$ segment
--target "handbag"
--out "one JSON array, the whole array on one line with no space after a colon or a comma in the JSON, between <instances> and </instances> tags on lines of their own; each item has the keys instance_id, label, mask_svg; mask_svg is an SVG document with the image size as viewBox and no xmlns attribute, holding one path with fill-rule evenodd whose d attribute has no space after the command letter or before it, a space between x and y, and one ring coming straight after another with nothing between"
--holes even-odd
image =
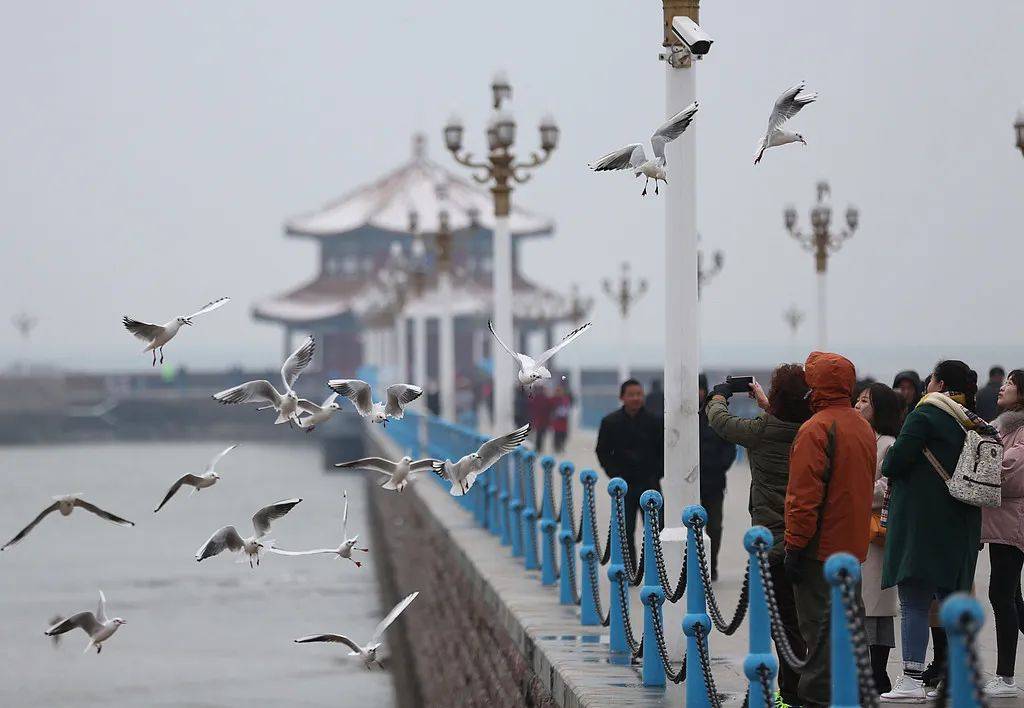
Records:
<instances>
[{"instance_id":1,"label":"handbag","mask_svg":"<svg viewBox=\"0 0 1024 708\"><path fill-rule=\"evenodd\" d=\"M881 512L873 512L870 517L869 538L870 542L880 546L884 546L886 537L887 529L882 523Z\"/></svg>"},{"instance_id":2,"label":"handbag","mask_svg":"<svg viewBox=\"0 0 1024 708\"><path fill-rule=\"evenodd\" d=\"M963 447L955 468L952 474L948 473L932 452L926 447L923 452L925 456L940 477L946 484L950 494L954 499L971 506L992 508L1001 506L1001 493L1003 446L997 437L979 434L976 430L965 430L966 434Z\"/></svg>"}]
</instances>

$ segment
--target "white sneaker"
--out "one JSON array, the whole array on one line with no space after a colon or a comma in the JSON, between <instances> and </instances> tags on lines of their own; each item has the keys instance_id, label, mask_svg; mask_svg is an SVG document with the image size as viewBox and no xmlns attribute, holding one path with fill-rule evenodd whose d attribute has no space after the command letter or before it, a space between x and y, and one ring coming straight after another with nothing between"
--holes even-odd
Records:
<instances>
[{"instance_id":1,"label":"white sneaker","mask_svg":"<svg viewBox=\"0 0 1024 708\"><path fill-rule=\"evenodd\" d=\"M1018 696L1018 689L1015 683L1007 684L1001 678L997 676L986 683L983 689L985 695L991 697L997 697Z\"/></svg>"},{"instance_id":2,"label":"white sneaker","mask_svg":"<svg viewBox=\"0 0 1024 708\"><path fill-rule=\"evenodd\" d=\"M894 702L917 703L923 703L926 699L926 694L922 679L916 679L906 675L901 675L898 679L892 690L880 696L881 699Z\"/></svg>"},{"instance_id":3,"label":"white sneaker","mask_svg":"<svg viewBox=\"0 0 1024 708\"><path fill-rule=\"evenodd\" d=\"M934 699L938 698L941 690L942 690L944 681L939 680L941 681L933 688L926 690L926 695L928 699Z\"/></svg>"}]
</instances>

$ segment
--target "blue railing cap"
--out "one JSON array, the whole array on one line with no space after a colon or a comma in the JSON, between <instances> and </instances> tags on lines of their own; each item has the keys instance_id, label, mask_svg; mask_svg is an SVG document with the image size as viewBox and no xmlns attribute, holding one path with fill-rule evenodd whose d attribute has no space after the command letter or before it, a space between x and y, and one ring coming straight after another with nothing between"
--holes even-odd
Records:
<instances>
[{"instance_id":1,"label":"blue railing cap","mask_svg":"<svg viewBox=\"0 0 1024 708\"><path fill-rule=\"evenodd\" d=\"M553 468L556 463L556 461L554 457L550 455L546 455L541 458L541 465L546 469Z\"/></svg>"},{"instance_id":2,"label":"blue railing cap","mask_svg":"<svg viewBox=\"0 0 1024 708\"><path fill-rule=\"evenodd\" d=\"M653 501L658 508L662 508L664 503L662 495L657 490L647 490L641 495L640 502L641 507L645 508Z\"/></svg>"},{"instance_id":3,"label":"blue railing cap","mask_svg":"<svg viewBox=\"0 0 1024 708\"><path fill-rule=\"evenodd\" d=\"M947 598L943 603L940 609L940 619L948 633L962 634L966 629L962 620L966 619L974 623L976 627L982 626L984 619L984 613L980 604L976 599L965 593L955 593Z\"/></svg>"},{"instance_id":4,"label":"blue railing cap","mask_svg":"<svg viewBox=\"0 0 1024 708\"><path fill-rule=\"evenodd\" d=\"M598 476L596 472L592 469L587 468L582 470L579 476L581 483L587 484L590 483L596 483Z\"/></svg>"},{"instance_id":5,"label":"blue railing cap","mask_svg":"<svg viewBox=\"0 0 1024 708\"><path fill-rule=\"evenodd\" d=\"M562 475L567 477L573 475L575 468L572 462L568 461L563 461L559 466L559 470Z\"/></svg>"},{"instance_id":6,"label":"blue railing cap","mask_svg":"<svg viewBox=\"0 0 1024 708\"><path fill-rule=\"evenodd\" d=\"M699 519L702 524L706 526L707 522L707 513L703 506L697 505L689 505L683 508L681 516L681 520L685 527L689 527L693 526L692 521L695 516Z\"/></svg>"},{"instance_id":7,"label":"blue railing cap","mask_svg":"<svg viewBox=\"0 0 1024 708\"><path fill-rule=\"evenodd\" d=\"M841 580L840 576L842 572L848 573L855 582L860 578L860 565L857 559L852 555L848 553L835 553L828 558L824 567L824 574L827 581L833 585L838 585Z\"/></svg>"},{"instance_id":8,"label":"blue railing cap","mask_svg":"<svg viewBox=\"0 0 1024 708\"><path fill-rule=\"evenodd\" d=\"M756 550L758 541L762 541L766 546L771 547L773 543L773 536L770 530L763 526L752 526L745 534L743 540L743 544L748 553L752 553Z\"/></svg>"},{"instance_id":9,"label":"blue railing cap","mask_svg":"<svg viewBox=\"0 0 1024 708\"><path fill-rule=\"evenodd\" d=\"M619 477L615 477L608 482L607 489L609 494L614 494L618 492L625 494L628 489L628 485L625 480Z\"/></svg>"},{"instance_id":10,"label":"blue railing cap","mask_svg":"<svg viewBox=\"0 0 1024 708\"><path fill-rule=\"evenodd\" d=\"M536 460L537 456L536 452L531 450L527 450L524 454L524 459L529 462L532 462Z\"/></svg>"}]
</instances>

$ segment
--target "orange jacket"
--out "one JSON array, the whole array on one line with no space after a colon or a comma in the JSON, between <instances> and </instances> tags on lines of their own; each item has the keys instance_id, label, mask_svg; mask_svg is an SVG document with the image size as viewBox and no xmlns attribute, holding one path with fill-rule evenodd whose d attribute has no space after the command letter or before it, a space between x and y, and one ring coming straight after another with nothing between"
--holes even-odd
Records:
<instances>
[{"instance_id":1,"label":"orange jacket","mask_svg":"<svg viewBox=\"0 0 1024 708\"><path fill-rule=\"evenodd\" d=\"M785 543L787 548L805 549L820 561L839 551L851 553L863 563L867 555L876 455L876 436L868 422L852 407L851 398L856 379L854 365L838 354L812 352L805 363L806 380L811 390L811 406L815 413L800 429L794 441L790 457L789 478L785 502ZM827 498L822 502L827 485Z\"/></svg>"}]
</instances>

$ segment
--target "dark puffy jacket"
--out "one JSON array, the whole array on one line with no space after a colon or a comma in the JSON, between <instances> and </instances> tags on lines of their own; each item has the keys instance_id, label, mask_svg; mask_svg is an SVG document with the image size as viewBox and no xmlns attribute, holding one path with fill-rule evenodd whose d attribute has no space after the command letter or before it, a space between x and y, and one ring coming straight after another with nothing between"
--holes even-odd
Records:
<instances>
[{"instance_id":1,"label":"dark puffy jacket","mask_svg":"<svg viewBox=\"0 0 1024 708\"><path fill-rule=\"evenodd\" d=\"M647 484L664 476L663 435L663 420L641 408L636 415L630 416L621 408L604 417L600 425L595 452L602 467L609 477L621 477L629 484Z\"/></svg>"},{"instance_id":2,"label":"dark puffy jacket","mask_svg":"<svg viewBox=\"0 0 1024 708\"><path fill-rule=\"evenodd\" d=\"M747 449L751 474L749 509L752 525L762 525L773 533L774 542L770 555L773 560L781 560L784 550L784 538L785 524L784 517L785 497L789 476L789 460L792 443L800 427L799 423L786 422L766 413L752 419L738 417L730 414L726 402L720 399L712 399L706 409L709 424L716 433L729 442L741 445Z\"/></svg>"},{"instance_id":3,"label":"dark puffy jacket","mask_svg":"<svg viewBox=\"0 0 1024 708\"><path fill-rule=\"evenodd\" d=\"M705 409L699 412L699 449L700 471L700 494L702 498L713 499L724 495L726 488L726 473L736 459L736 448L733 442L725 440L714 431L709 424Z\"/></svg>"}]
</instances>

